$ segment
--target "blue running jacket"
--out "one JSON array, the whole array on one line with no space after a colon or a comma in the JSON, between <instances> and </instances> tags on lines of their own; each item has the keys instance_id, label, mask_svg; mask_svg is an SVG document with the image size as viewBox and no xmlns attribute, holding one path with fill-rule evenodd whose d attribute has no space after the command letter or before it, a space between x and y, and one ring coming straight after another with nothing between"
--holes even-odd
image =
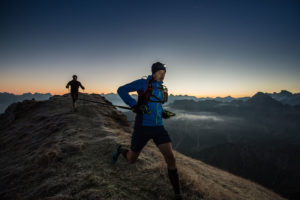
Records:
<instances>
[{"instance_id":1,"label":"blue running jacket","mask_svg":"<svg viewBox=\"0 0 300 200\"><path fill-rule=\"evenodd\" d=\"M145 91L147 88L147 81L148 80L152 79L152 75L148 75L147 79L139 79L132 82L119 87L117 91L119 95L124 102L131 107L135 106L138 102L130 96L128 92L139 91ZM145 126L163 126L162 115L163 110L162 105L160 102L151 102L149 101L147 105L149 110L150 110L150 113L148 113L142 114L142 119L138 120L137 121L137 117L135 123L140 123L140 125ZM154 80L152 83L153 88L153 92L152 94L156 96L162 101L163 99L163 91L160 89L163 82ZM151 95L150 100L157 101L157 99L152 96Z\"/></svg>"}]
</instances>

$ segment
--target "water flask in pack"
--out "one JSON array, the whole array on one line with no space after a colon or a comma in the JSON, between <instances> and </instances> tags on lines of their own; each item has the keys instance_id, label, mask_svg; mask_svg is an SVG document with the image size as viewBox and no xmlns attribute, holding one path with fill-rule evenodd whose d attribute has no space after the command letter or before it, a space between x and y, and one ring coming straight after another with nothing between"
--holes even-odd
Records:
<instances>
[{"instance_id":1,"label":"water flask in pack","mask_svg":"<svg viewBox=\"0 0 300 200\"><path fill-rule=\"evenodd\" d=\"M167 87L163 86L163 103L167 102L168 100L168 91Z\"/></svg>"}]
</instances>

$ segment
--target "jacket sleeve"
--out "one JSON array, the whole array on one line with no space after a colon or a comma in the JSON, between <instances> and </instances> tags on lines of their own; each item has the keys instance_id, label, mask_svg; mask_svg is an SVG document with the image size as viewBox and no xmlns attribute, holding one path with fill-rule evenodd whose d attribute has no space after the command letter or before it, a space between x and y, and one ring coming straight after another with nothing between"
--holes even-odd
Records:
<instances>
[{"instance_id":1,"label":"jacket sleeve","mask_svg":"<svg viewBox=\"0 0 300 200\"><path fill-rule=\"evenodd\" d=\"M69 88L69 86L71 83L71 81L69 81L66 86L66 88Z\"/></svg>"},{"instance_id":2,"label":"jacket sleeve","mask_svg":"<svg viewBox=\"0 0 300 200\"><path fill-rule=\"evenodd\" d=\"M132 98L129 94L129 92L137 91L143 89L143 87L144 79L139 79L137 80L132 82L119 87L117 91L117 92L121 98L125 103L131 107L135 106L137 104L136 100Z\"/></svg>"},{"instance_id":3,"label":"jacket sleeve","mask_svg":"<svg viewBox=\"0 0 300 200\"><path fill-rule=\"evenodd\" d=\"M79 85L84 91L85 87L80 83L82 82L79 82Z\"/></svg>"}]
</instances>

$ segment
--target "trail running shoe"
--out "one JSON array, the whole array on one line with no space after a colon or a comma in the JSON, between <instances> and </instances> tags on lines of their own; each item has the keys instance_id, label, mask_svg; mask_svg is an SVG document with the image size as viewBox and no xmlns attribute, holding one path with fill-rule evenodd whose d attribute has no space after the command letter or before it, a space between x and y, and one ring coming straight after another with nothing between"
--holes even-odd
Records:
<instances>
[{"instance_id":1,"label":"trail running shoe","mask_svg":"<svg viewBox=\"0 0 300 200\"><path fill-rule=\"evenodd\" d=\"M114 149L111 159L113 164L115 164L118 159L119 155L120 155L120 151L121 145L119 145Z\"/></svg>"}]
</instances>

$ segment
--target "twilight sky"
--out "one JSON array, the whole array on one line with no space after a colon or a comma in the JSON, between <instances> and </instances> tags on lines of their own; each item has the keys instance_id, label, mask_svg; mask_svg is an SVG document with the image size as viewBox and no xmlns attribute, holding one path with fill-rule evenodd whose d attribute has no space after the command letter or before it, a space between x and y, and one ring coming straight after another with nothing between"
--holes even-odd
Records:
<instances>
[{"instance_id":1,"label":"twilight sky","mask_svg":"<svg viewBox=\"0 0 300 200\"><path fill-rule=\"evenodd\" d=\"M300 92L300 1L286 0L233 1L199 0L166 1L162 0L94 0L42 0L30 1L0 0L0 92L8 92L19 94L26 92L37 92L59 94L68 92L65 86L73 74L78 74L78 79L86 88L85 92L106 93L115 92L119 86L151 73L151 63L161 61L167 65L165 82L171 94L185 94L200 97L232 96L237 97L254 95L257 91L268 92L279 92L284 89L294 92Z\"/></svg>"}]
</instances>

